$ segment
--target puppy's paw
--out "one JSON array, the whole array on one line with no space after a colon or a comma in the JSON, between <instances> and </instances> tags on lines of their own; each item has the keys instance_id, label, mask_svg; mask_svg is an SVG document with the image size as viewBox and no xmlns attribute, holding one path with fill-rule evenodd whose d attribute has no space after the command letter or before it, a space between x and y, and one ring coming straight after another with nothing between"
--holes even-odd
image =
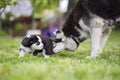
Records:
<instances>
[{"instance_id":1,"label":"puppy's paw","mask_svg":"<svg viewBox=\"0 0 120 80\"><path fill-rule=\"evenodd\" d=\"M24 57L25 53L25 51L21 49L20 50L19 57Z\"/></svg>"},{"instance_id":2,"label":"puppy's paw","mask_svg":"<svg viewBox=\"0 0 120 80\"><path fill-rule=\"evenodd\" d=\"M45 54L45 50L43 50L43 55L45 59L51 58L50 57L50 56Z\"/></svg>"},{"instance_id":3,"label":"puppy's paw","mask_svg":"<svg viewBox=\"0 0 120 80\"><path fill-rule=\"evenodd\" d=\"M50 56L44 56L45 60L46 59L50 58Z\"/></svg>"}]
</instances>

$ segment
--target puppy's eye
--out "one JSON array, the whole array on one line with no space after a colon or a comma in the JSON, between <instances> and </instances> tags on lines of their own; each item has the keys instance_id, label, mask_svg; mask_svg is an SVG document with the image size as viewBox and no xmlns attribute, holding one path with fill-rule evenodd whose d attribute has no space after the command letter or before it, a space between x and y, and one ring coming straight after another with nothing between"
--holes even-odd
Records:
<instances>
[{"instance_id":1,"label":"puppy's eye","mask_svg":"<svg viewBox=\"0 0 120 80\"><path fill-rule=\"evenodd\" d=\"M39 43L41 42L37 42L37 45L41 44Z\"/></svg>"}]
</instances>

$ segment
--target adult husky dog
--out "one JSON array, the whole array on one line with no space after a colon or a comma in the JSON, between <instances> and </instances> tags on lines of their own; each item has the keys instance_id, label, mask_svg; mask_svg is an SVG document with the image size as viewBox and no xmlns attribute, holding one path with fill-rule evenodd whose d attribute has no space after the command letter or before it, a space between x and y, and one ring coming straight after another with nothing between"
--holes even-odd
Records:
<instances>
[{"instance_id":1,"label":"adult husky dog","mask_svg":"<svg viewBox=\"0 0 120 80\"><path fill-rule=\"evenodd\" d=\"M66 48L70 50L75 50L78 46L80 42L81 42L88 38L87 37L88 33L90 33L92 40L92 48L91 55L86 58L94 58L98 56L101 53L105 43L106 43L107 40L111 31L112 26L116 24L119 20L120 14L120 0L79 0L76 5L70 13L64 24L62 29L61 30L56 32L56 37L61 38L67 39L63 42L60 43L64 43L65 47ZM59 37L59 36L62 32L63 35ZM59 48L61 47L59 46L58 46ZM70 38L70 42L69 40ZM70 46L67 46L68 45Z\"/></svg>"}]
</instances>

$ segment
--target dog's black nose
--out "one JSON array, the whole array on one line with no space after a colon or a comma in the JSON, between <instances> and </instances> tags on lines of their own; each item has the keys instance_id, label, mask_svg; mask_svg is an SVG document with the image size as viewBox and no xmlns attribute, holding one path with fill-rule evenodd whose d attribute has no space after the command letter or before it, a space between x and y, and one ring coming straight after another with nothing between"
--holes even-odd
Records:
<instances>
[{"instance_id":1,"label":"dog's black nose","mask_svg":"<svg viewBox=\"0 0 120 80\"><path fill-rule=\"evenodd\" d=\"M59 30L57 31L55 32L57 33L61 33L61 31Z\"/></svg>"}]
</instances>

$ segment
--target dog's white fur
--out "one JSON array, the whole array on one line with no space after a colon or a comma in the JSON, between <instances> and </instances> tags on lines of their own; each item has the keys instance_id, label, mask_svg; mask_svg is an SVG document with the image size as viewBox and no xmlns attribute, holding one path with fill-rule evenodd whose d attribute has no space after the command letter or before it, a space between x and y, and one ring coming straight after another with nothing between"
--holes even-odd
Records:
<instances>
[{"instance_id":1,"label":"dog's white fur","mask_svg":"<svg viewBox=\"0 0 120 80\"><path fill-rule=\"evenodd\" d=\"M101 53L105 43L106 43L106 42L111 31L111 27L108 27L106 24L105 26L104 19L97 16L96 16L92 18L90 22L90 26L88 27L86 26L82 20L81 19L79 23L84 30L90 32L90 33L92 40L92 48L91 55L86 58L95 58L96 57Z\"/></svg>"},{"instance_id":2,"label":"dog's white fur","mask_svg":"<svg viewBox=\"0 0 120 80\"><path fill-rule=\"evenodd\" d=\"M57 33L57 35L55 30L54 34L55 34L57 39L62 39L62 42L60 42L56 43L56 47L52 50L56 53L66 50L65 49L73 51L76 50L77 46L77 45L73 39L68 37L65 37L63 32L60 30L60 33Z\"/></svg>"},{"instance_id":3,"label":"dog's white fur","mask_svg":"<svg viewBox=\"0 0 120 80\"><path fill-rule=\"evenodd\" d=\"M67 50L71 50L72 51L76 50L77 46L77 45L74 41L74 40L70 38L66 38L66 40L62 42L57 43L56 46L53 51L56 53L63 51L66 49Z\"/></svg>"}]
</instances>

